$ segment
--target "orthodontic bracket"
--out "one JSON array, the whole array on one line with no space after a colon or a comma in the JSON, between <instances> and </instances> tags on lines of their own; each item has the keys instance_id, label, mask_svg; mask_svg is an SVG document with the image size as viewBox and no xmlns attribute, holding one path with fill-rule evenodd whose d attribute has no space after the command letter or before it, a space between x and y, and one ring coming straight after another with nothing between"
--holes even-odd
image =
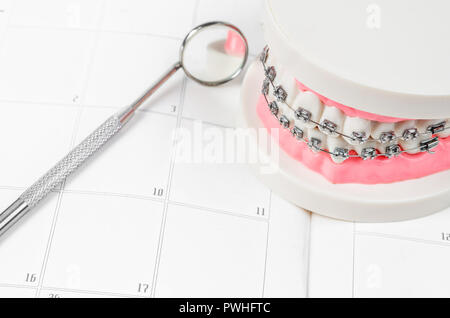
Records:
<instances>
[{"instance_id":1,"label":"orthodontic bracket","mask_svg":"<svg viewBox=\"0 0 450 318\"><path fill-rule=\"evenodd\" d=\"M405 129L402 135L402 138L404 141L415 140L419 137L419 133L417 128L407 128L409 129Z\"/></svg>"},{"instance_id":2,"label":"orthodontic bracket","mask_svg":"<svg viewBox=\"0 0 450 318\"><path fill-rule=\"evenodd\" d=\"M433 135L437 133L441 132L445 130L446 121L444 121L434 124L431 125L427 127L427 132L431 133Z\"/></svg>"},{"instance_id":3,"label":"orthodontic bracket","mask_svg":"<svg viewBox=\"0 0 450 318\"><path fill-rule=\"evenodd\" d=\"M360 155L363 160L368 160L368 159L372 160L376 158L377 156L377 152L375 148L371 147L366 147L368 148L363 148Z\"/></svg>"},{"instance_id":4,"label":"orthodontic bracket","mask_svg":"<svg viewBox=\"0 0 450 318\"><path fill-rule=\"evenodd\" d=\"M269 49L268 45L266 45L263 50L261 54L260 55L260 60L264 65L267 62Z\"/></svg>"},{"instance_id":5,"label":"orthodontic bracket","mask_svg":"<svg viewBox=\"0 0 450 318\"><path fill-rule=\"evenodd\" d=\"M332 135L336 134L337 126L336 124L329 120L325 119L326 120L323 120L319 127L321 131L325 133L325 134Z\"/></svg>"},{"instance_id":6,"label":"orthodontic bracket","mask_svg":"<svg viewBox=\"0 0 450 318\"><path fill-rule=\"evenodd\" d=\"M269 108L272 114L276 116L278 114L279 108L276 102L274 101L272 101L271 103L270 101Z\"/></svg>"},{"instance_id":7,"label":"orthodontic bracket","mask_svg":"<svg viewBox=\"0 0 450 318\"><path fill-rule=\"evenodd\" d=\"M366 132L352 132L352 136L351 139L359 143L359 144L363 144L367 142L369 138L368 137L366 134Z\"/></svg>"},{"instance_id":8,"label":"orthodontic bracket","mask_svg":"<svg viewBox=\"0 0 450 318\"><path fill-rule=\"evenodd\" d=\"M294 126L291 131L292 135L298 140L303 140L304 133L303 130L296 126Z\"/></svg>"},{"instance_id":9,"label":"orthodontic bracket","mask_svg":"<svg viewBox=\"0 0 450 318\"><path fill-rule=\"evenodd\" d=\"M332 154L333 157L345 160L349 158L350 157L349 152L349 150L345 148L338 147L336 148L335 148L333 153Z\"/></svg>"},{"instance_id":10,"label":"orthodontic bracket","mask_svg":"<svg viewBox=\"0 0 450 318\"><path fill-rule=\"evenodd\" d=\"M310 149L317 151L322 151L321 147L320 149L321 140L317 138L312 137L308 142L307 144Z\"/></svg>"},{"instance_id":11,"label":"orthodontic bracket","mask_svg":"<svg viewBox=\"0 0 450 318\"><path fill-rule=\"evenodd\" d=\"M427 152L432 154L435 152L431 151L431 150L435 148L439 145L439 139L438 137L434 137L429 139L421 141L420 144L419 148L421 152Z\"/></svg>"},{"instance_id":12,"label":"orthodontic bracket","mask_svg":"<svg viewBox=\"0 0 450 318\"><path fill-rule=\"evenodd\" d=\"M281 102L285 102L287 97L287 93L282 86L281 87L280 85L276 87L274 91L274 96L276 97L277 101Z\"/></svg>"},{"instance_id":13,"label":"orthodontic bracket","mask_svg":"<svg viewBox=\"0 0 450 318\"><path fill-rule=\"evenodd\" d=\"M311 112L303 108L299 108L295 111L295 115L297 119L301 120L305 123L309 122L312 116Z\"/></svg>"},{"instance_id":14,"label":"orthodontic bracket","mask_svg":"<svg viewBox=\"0 0 450 318\"><path fill-rule=\"evenodd\" d=\"M390 132L385 132L381 133L379 139L380 143L385 144L394 141L396 138L395 133L392 131L388 131Z\"/></svg>"},{"instance_id":15,"label":"orthodontic bracket","mask_svg":"<svg viewBox=\"0 0 450 318\"><path fill-rule=\"evenodd\" d=\"M263 82L263 83L261 91L263 95L267 95L269 94L270 84L270 80L267 78L265 78Z\"/></svg>"},{"instance_id":16,"label":"orthodontic bracket","mask_svg":"<svg viewBox=\"0 0 450 318\"><path fill-rule=\"evenodd\" d=\"M402 151L399 145L397 144L393 144L388 146L385 148L385 154L383 154L389 158L396 157L402 153Z\"/></svg>"},{"instance_id":17,"label":"orthodontic bracket","mask_svg":"<svg viewBox=\"0 0 450 318\"><path fill-rule=\"evenodd\" d=\"M276 71L274 67L275 66L273 66L269 67L266 71L266 74L267 78L271 81L269 82L273 82L276 76Z\"/></svg>"},{"instance_id":18,"label":"orthodontic bracket","mask_svg":"<svg viewBox=\"0 0 450 318\"><path fill-rule=\"evenodd\" d=\"M283 115L279 117L279 121L281 126L286 129L288 129L290 125L290 120L284 115Z\"/></svg>"}]
</instances>

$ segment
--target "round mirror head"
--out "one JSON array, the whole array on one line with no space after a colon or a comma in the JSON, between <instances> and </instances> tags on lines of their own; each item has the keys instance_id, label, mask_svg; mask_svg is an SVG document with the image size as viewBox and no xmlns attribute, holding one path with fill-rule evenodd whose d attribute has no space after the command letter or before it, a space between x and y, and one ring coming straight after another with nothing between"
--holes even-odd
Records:
<instances>
[{"instance_id":1,"label":"round mirror head","mask_svg":"<svg viewBox=\"0 0 450 318\"><path fill-rule=\"evenodd\" d=\"M183 68L187 76L203 85L212 86L216 86L227 82L235 78L243 69L246 63L248 56L248 44L246 38L239 29L232 25L224 22L209 22L196 27L187 35L183 42L180 53L180 60Z\"/></svg>"}]
</instances>

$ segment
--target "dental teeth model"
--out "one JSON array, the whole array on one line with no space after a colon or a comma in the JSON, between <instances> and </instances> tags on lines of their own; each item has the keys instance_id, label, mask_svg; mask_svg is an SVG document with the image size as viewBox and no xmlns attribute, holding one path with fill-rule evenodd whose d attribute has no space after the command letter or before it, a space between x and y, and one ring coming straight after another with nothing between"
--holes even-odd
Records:
<instances>
[{"instance_id":1,"label":"dental teeth model","mask_svg":"<svg viewBox=\"0 0 450 318\"><path fill-rule=\"evenodd\" d=\"M269 131L279 129L277 140L280 150L277 173L260 175L264 182L281 195L300 206L318 213L347 220L366 221L388 221L412 218L432 213L450 207L450 98L450 43L434 36L418 38L412 34L437 34L450 36L450 23L443 13L450 11L450 3L440 3L430 11L425 0L415 0L408 12L403 5L390 1L379 1L374 13L382 16L371 16L364 3L354 0L344 7L331 0L313 1L266 0L265 31L267 45L249 70L243 85L243 122L250 127L264 127ZM423 12L421 18L434 22L417 25L415 12ZM367 14L367 24L361 24ZM384 24L372 26L377 21Z\"/></svg>"},{"instance_id":2,"label":"dental teeth model","mask_svg":"<svg viewBox=\"0 0 450 318\"><path fill-rule=\"evenodd\" d=\"M417 120L400 120L396 123L375 121L357 117L346 116L339 108L322 103L320 97L308 89L304 90L297 87L288 92L283 85L278 85L276 81L276 66L268 66L269 58L269 49L267 45L259 56L265 75L261 91L264 97L269 112L275 116L282 128L289 129L296 140L305 142L312 151L327 153L334 162L341 163L350 158L368 159L373 160L381 157L388 158L396 157L404 153L414 154L424 152L434 154L432 150L438 146L441 138L447 138L450 134L450 120L445 119L416 121ZM292 95L296 97L290 99L295 101L289 105L287 98ZM355 182L362 183L367 180L355 180ZM403 175L399 179L405 179L409 176ZM289 80L295 83L295 78L290 78ZM420 124L421 130L414 126ZM385 179L380 181L389 182L390 180ZM306 87L299 83L300 88ZM357 144L360 147L352 147ZM307 136L311 136L308 141Z\"/></svg>"}]
</instances>

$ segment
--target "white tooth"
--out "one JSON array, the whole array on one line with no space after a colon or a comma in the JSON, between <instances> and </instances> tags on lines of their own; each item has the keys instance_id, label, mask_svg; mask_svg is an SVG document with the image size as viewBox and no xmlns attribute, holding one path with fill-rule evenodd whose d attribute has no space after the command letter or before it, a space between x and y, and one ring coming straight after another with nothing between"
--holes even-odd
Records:
<instances>
[{"instance_id":1,"label":"white tooth","mask_svg":"<svg viewBox=\"0 0 450 318\"><path fill-rule=\"evenodd\" d=\"M372 125L372 130L371 135L373 139L378 140L379 140L380 136L384 133L394 132L395 127L395 123L394 123L374 122Z\"/></svg>"},{"instance_id":2,"label":"white tooth","mask_svg":"<svg viewBox=\"0 0 450 318\"><path fill-rule=\"evenodd\" d=\"M324 106L318 97L314 93L307 91L303 92L298 92L297 96L292 104L295 111L299 108L305 109L307 111L311 114L310 118L312 121L319 122L323 111ZM314 127L317 125L310 121L305 123L305 127Z\"/></svg>"},{"instance_id":3,"label":"white tooth","mask_svg":"<svg viewBox=\"0 0 450 318\"><path fill-rule=\"evenodd\" d=\"M267 96L269 100L274 101L276 101L276 98L274 96L274 89L272 84L270 84L269 87L268 96Z\"/></svg>"},{"instance_id":4,"label":"white tooth","mask_svg":"<svg viewBox=\"0 0 450 318\"><path fill-rule=\"evenodd\" d=\"M417 123L417 127L422 136L431 136L431 133L427 133L428 129L429 126L431 125L438 124L446 121L444 120L446 119L436 119L434 120L418 120ZM446 130L441 133L448 133L447 130Z\"/></svg>"},{"instance_id":5,"label":"white tooth","mask_svg":"<svg viewBox=\"0 0 450 318\"><path fill-rule=\"evenodd\" d=\"M349 153L352 149L352 145L351 147L343 138L327 138L327 148L329 152L333 152L334 153L336 152L337 148L346 149L347 149ZM340 163L344 162L347 158L343 158L342 156L338 156L330 155L331 159L336 163Z\"/></svg>"},{"instance_id":6,"label":"white tooth","mask_svg":"<svg viewBox=\"0 0 450 318\"><path fill-rule=\"evenodd\" d=\"M291 129L293 125L293 118L289 108L284 105L280 103L278 103L279 109L278 117L280 125L282 128L281 121L282 116L288 119L289 123L289 125L287 128ZM287 127L282 127L285 128Z\"/></svg>"},{"instance_id":7,"label":"white tooth","mask_svg":"<svg viewBox=\"0 0 450 318\"><path fill-rule=\"evenodd\" d=\"M425 139L427 139L430 137L421 136L413 140L409 140L405 141L406 140L399 139L399 143L401 146L403 150L410 154L414 154L420 152L420 149L418 149L418 145L419 146L421 141Z\"/></svg>"},{"instance_id":8,"label":"white tooth","mask_svg":"<svg viewBox=\"0 0 450 318\"><path fill-rule=\"evenodd\" d=\"M321 141L318 145L319 148L323 149L327 148L327 136L322 133L315 128L309 128L307 132L307 135L308 145L314 144L315 139ZM319 152L318 148L312 147L310 145L310 149L315 152Z\"/></svg>"},{"instance_id":9,"label":"white tooth","mask_svg":"<svg viewBox=\"0 0 450 318\"><path fill-rule=\"evenodd\" d=\"M330 106L325 106L320 121L319 121L322 126L323 124L326 120L336 125L335 131L340 132L342 132L344 120L345 118L344 114L338 108ZM321 126L319 126L320 130L326 134L335 137L339 137L339 135L335 133L331 133L326 129L325 129Z\"/></svg>"},{"instance_id":10,"label":"white tooth","mask_svg":"<svg viewBox=\"0 0 450 318\"><path fill-rule=\"evenodd\" d=\"M282 103L278 103L278 104L284 115L285 115L292 121L294 120L295 116L295 114L293 110L286 105Z\"/></svg>"},{"instance_id":11,"label":"white tooth","mask_svg":"<svg viewBox=\"0 0 450 318\"><path fill-rule=\"evenodd\" d=\"M377 142L373 140L369 140L364 144L356 145L354 146L354 150L356 151L358 155L362 155L361 154L364 148L375 148L376 150L380 150L379 149L380 144Z\"/></svg>"},{"instance_id":12,"label":"white tooth","mask_svg":"<svg viewBox=\"0 0 450 318\"><path fill-rule=\"evenodd\" d=\"M284 72L280 78L279 84L280 82L280 84L287 94L286 103L292 107L293 103L295 99L298 94L299 90L297 87L296 81L295 81L294 77L287 72Z\"/></svg>"},{"instance_id":13,"label":"white tooth","mask_svg":"<svg viewBox=\"0 0 450 318\"><path fill-rule=\"evenodd\" d=\"M343 137L347 142L353 145L357 145L363 143L367 141L371 134L371 121L364 119L356 117L345 117L343 128L343 134L350 137ZM348 138L351 137L357 137L358 135L364 138L361 139L355 138Z\"/></svg>"},{"instance_id":14,"label":"white tooth","mask_svg":"<svg viewBox=\"0 0 450 318\"><path fill-rule=\"evenodd\" d=\"M397 136L401 139L405 131L405 130L415 128L417 128L417 122L414 120L407 120L405 121L397 122L394 129L396 136Z\"/></svg>"}]
</instances>

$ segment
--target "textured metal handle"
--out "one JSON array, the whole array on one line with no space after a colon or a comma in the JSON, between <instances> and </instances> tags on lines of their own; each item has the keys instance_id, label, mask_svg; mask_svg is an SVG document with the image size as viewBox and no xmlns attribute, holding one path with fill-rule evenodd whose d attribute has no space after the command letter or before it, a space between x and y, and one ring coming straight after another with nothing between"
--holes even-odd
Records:
<instances>
[{"instance_id":1,"label":"textured metal handle","mask_svg":"<svg viewBox=\"0 0 450 318\"><path fill-rule=\"evenodd\" d=\"M61 183L84 162L98 150L123 127L117 115L114 115L107 120L85 139L51 169L23 193L20 197L28 206L29 210L37 204L50 192L56 188Z\"/></svg>"}]
</instances>

